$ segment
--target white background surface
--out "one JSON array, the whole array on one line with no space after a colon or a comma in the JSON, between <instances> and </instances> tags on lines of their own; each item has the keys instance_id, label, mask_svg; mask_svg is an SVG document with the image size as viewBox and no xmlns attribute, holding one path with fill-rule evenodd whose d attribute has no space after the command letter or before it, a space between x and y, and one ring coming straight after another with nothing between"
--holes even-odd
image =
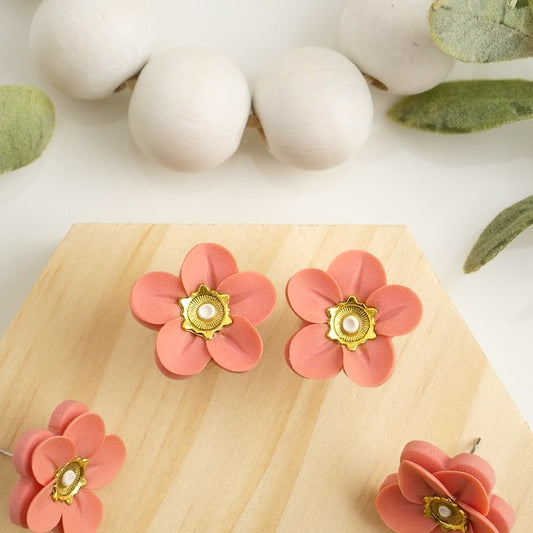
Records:
<instances>
[{"instance_id":1,"label":"white background surface","mask_svg":"<svg viewBox=\"0 0 533 533\"><path fill-rule=\"evenodd\" d=\"M373 90L375 117L370 137L356 158L338 168L312 173L283 167L268 154L254 131L246 134L239 152L221 168L202 174L177 174L144 159L135 148L128 133L126 117L129 96L125 93L100 102L74 101L52 89L37 71L28 50L28 30L38 0L2 0L0 7L0 84L32 84L46 91L56 105L56 133L43 157L30 166L0 177L0 335L7 329L52 253L74 222L267 223L332 224L406 224L529 424L533 424L533 276L533 229L524 233L499 256L479 272L468 276L462 273L463 262L481 230L503 208L533 193L533 123L525 122L478 135L443 137L407 130L390 122L384 114L395 98ZM336 48L337 27L345 0L270 0L264 3L253 0L192 0L188 1L150 0L149 11L156 29L155 53L183 43L210 46L230 55L252 82L263 65L287 48L302 45L322 45ZM486 66L457 65L449 77L533 77L533 63L528 61Z\"/></svg>"}]
</instances>

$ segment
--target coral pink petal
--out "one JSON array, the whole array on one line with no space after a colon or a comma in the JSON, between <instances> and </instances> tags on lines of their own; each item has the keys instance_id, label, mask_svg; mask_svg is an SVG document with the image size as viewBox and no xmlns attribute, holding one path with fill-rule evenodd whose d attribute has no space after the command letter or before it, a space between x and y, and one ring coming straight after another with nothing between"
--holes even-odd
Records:
<instances>
[{"instance_id":1,"label":"coral pink petal","mask_svg":"<svg viewBox=\"0 0 533 533\"><path fill-rule=\"evenodd\" d=\"M69 425L68 425L63 434L74 442L76 446L78 457L91 459L90 458L99 450L103 443L105 435L105 426L101 417L94 413L86 413L74 419Z\"/></svg>"},{"instance_id":2,"label":"coral pink petal","mask_svg":"<svg viewBox=\"0 0 533 533\"><path fill-rule=\"evenodd\" d=\"M274 287L270 280L265 276L259 273L253 272L242 272L233 275L222 281L218 287L218 292L230 295L229 305L232 316L241 316L245 318L254 325L258 325L262 322L270 315L274 308L276 303L276 292Z\"/></svg>"},{"instance_id":3,"label":"coral pink petal","mask_svg":"<svg viewBox=\"0 0 533 533\"><path fill-rule=\"evenodd\" d=\"M295 274L289 281L286 288L286 296L289 304L292 309L299 317L308 322L317 324L326 323L328 320L327 309L337 305L342 299L342 295L339 287L336 281L327 273L322 270L316 269L305 269Z\"/></svg>"},{"instance_id":4,"label":"coral pink petal","mask_svg":"<svg viewBox=\"0 0 533 533\"><path fill-rule=\"evenodd\" d=\"M99 498L93 493L87 490L81 490L74 499L72 505L67 505L63 511L62 524L64 533L95 533L99 527L103 517L103 506Z\"/></svg>"},{"instance_id":5,"label":"coral pink petal","mask_svg":"<svg viewBox=\"0 0 533 533\"><path fill-rule=\"evenodd\" d=\"M380 490L390 485L399 483L398 482L398 477L397 473L393 473L389 475L388 475L382 483L380 489Z\"/></svg>"},{"instance_id":6,"label":"coral pink petal","mask_svg":"<svg viewBox=\"0 0 533 533\"><path fill-rule=\"evenodd\" d=\"M504 533L505 530L500 531L488 518L474 509L464 504L460 504L462 509L468 514L470 525L467 533Z\"/></svg>"},{"instance_id":7,"label":"coral pink petal","mask_svg":"<svg viewBox=\"0 0 533 533\"><path fill-rule=\"evenodd\" d=\"M405 498L414 503L423 503L425 497L429 495L436 495L450 498L452 495L442 483L433 475L418 465L409 461L401 461L398 473L398 481L401 491Z\"/></svg>"},{"instance_id":8,"label":"coral pink petal","mask_svg":"<svg viewBox=\"0 0 533 533\"><path fill-rule=\"evenodd\" d=\"M51 495L54 482L50 482L42 488L29 505L27 516L27 527L31 530L38 533L46 532L51 530L58 524L67 505L52 500Z\"/></svg>"},{"instance_id":9,"label":"coral pink petal","mask_svg":"<svg viewBox=\"0 0 533 533\"><path fill-rule=\"evenodd\" d=\"M477 455L469 453L462 453L452 458L446 468L442 468L442 470L451 470L464 472L470 474L480 481L488 494L494 489L496 478L493 467L484 459Z\"/></svg>"},{"instance_id":10,"label":"coral pink petal","mask_svg":"<svg viewBox=\"0 0 533 533\"><path fill-rule=\"evenodd\" d=\"M437 447L430 443L418 440L414 440L406 444L403 450L400 458L400 462L405 460L417 464L426 470L431 473L447 469L450 460L449 456Z\"/></svg>"},{"instance_id":11,"label":"coral pink petal","mask_svg":"<svg viewBox=\"0 0 533 533\"><path fill-rule=\"evenodd\" d=\"M365 302L368 296L376 290L386 284L386 273L380 261L374 256L368 252L357 250L350 250L342 253L334 259L327 271L339 284L344 299L350 296L356 296L359 301Z\"/></svg>"},{"instance_id":12,"label":"coral pink petal","mask_svg":"<svg viewBox=\"0 0 533 533\"><path fill-rule=\"evenodd\" d=\"M113 480L119 472L125 460L126 454L126 449L122 440L117 435L109 435L105 437L103 444L96 454L92 456L87 467L87 489L92 490L100 488L104 486Z\"/></svg>"},{"instance_id":13,"label":"coral pink petal","mask_svg":"<svg viewBox=\"0 0 533 533\"><path fill-rule=\"evenodd\" d=\"M135 318L145 325L154 329L158 329L166 323L180 316L179 298L187 296L180 279L175 275L165 272L151 272L139 278L132 288L130 294L130 307Z\"/></svg>"},{"instance_id":14,"label":"coral pink petal","mask_svg":"<svg viewBox=\"0 0 533 533\"><path fill-rule=\"evenodd\" d=\"M206 347L206 340L193 333L186 331L182 328L182 319L177 319L166 324L159 332L156 341L156 358L159 366L164 368L171 374L183 377L189 377L197 374L202 371L211 359Z\"/></svg>"},{"instance_id":15,"label":"coral pink petal","mask_svg":"<svg viewBox=\"0 0 533 533\"><path fill-rule=\"evenodd\" d=\"M514 510L510 504L497 495L492 495L490 499L490 509L487 518L497 529L499 533L509 533L511 530L514 524L516 516Z\"/></svg>"},{"instance_id":16,"label":"coral pink petal","mask_svg":"<svg viewBox=\"0 0 533 533\"><path fill-rule=\"evenodd\" d=\"M49 430L58 435L62 435L67 426L77 417L89 411L88 407L84 404L77 401L67 400L59 404L54 410L51 415L49 423Z\"/></svg>"},{"instance_id":17,"label":"coral pink petal","mask_svg":"<svg viewBox=\"0 0 533 533\"><path fill-rule=\"evenodd\" d=\"M207 342L207 349L213 359L218 365L227 370L235 372L245 372L255 367L262 356L263 348L261 337L255 328L249 321L242 317L234 315L232 324L222 330L211 340Z\"/></svg>"},{"instance_id":18,"label":"coral pink petal","mask_svg":"<svg viewBox=\"0 0 533 533\"><path fill-rule=\"evenodd\" d=\"M13 457L14 465L17 471L21 476L32 477L32 469L31 462L33 453L38 444L53 436L52 432L45 430L35 429L24 432L16 443L13 452Z\"/></svg>"},{"instance_id":19,"label":"coral pink petal","mask_svg":"<svg viewBox=\"0 0 533 533\"><path fill-rule=\"evenodd\" d=\"M183 262L180 275L185 289L188 294L196 291L201 284L207 285L212 290L218 288L221 282L228 277L238 272L237 264L232 254L225 248L217 244L205 243L196 246L189 251Z\"/></svg>"},{"instance_id":20,"label":"coral pink petal","mask_svg":"<svg viewBox=\"0 0 533 533\"><path fill-rule=\"evenodd\" d=\"M76 457L76 446L72 440L63 436L53 436L42 442L36 447L32 457L32 470L36 481L42 485L45 485L53 479L57 470L72 460Z\"/></svg>"},{"instance_id":21,"label":"coral pink petal","mask_svg":"<svg viewBox=\"0 0 533 533\"><path fill-rule=\"evenodd\" d=\"M42 488L42 486L32 479L22 479L17 482L12 492L9 503L9 512L11 521L17 525L27 528L27 514L29 506L31 502Z\"/></svg>"},{"instance_id":22,"label":"coral pink petal","mask_svg":"<svg viewBox=\"0 0 533 533\"><path fill-rule=\"evenodd\" d=\"M343 347L343 363L344 371L351 380L362 386L373 387L381 385L390 378L395 366L395 351L390 337L378 337L359 346L354 352Z\"/></svg>"},{"instance_id":23,"label":"coral pink petal","mask_svg":"<svg viewBox=\"0 0 533 533\"><path fill-rule=\"evenodd\" d=\"M298 331L292 338L287 346L288 358L291 368L300 375L307 378L322 379L328 379L337 375L342 368L343 353L341 345L327 338L328 327L324 324L311 324Z\"/></svg>"},{"instance_id":24,"label":"coral pink petal","mask_svg":"<svg viewBox=\"0 0 533 533\"><path fill-rule=\"evenodd\" d=\"M376 508L382 519L388 527L397 533L431 533L440 531L440 525L435 529L436 523L423 515L424 506L419 503L412 503L404 498L397 484L389 484L380 490L376 502Z\"/></svg>"},{"instance_id":25,"label":"coral pink petal","mask_svg":"<svg viewBox=\"0 0 533 533\"><path fill-rule=\"evenodd\" d=\"M489 497L481 482L471 475L464 472L446 470L434 473L434 475L448 490L459 503L459 505L466 504L484 515L488 514L489 508Z\"/></svg>"},{"instance_id":26,"label":"coral pink petal","mask_svg":"<svg viewBox=\"0 0 533 533\"><path fill-rule=\"evenodd\" d=\"M422 304L418 296L412 290L407 287L399 285L388 285L377 290L370 295L366 301L366 305L377 309L376 322L376 333L379 335L394 336L406 334L414 329L419 323L422 317Z\"/></svg>"}]
</instances>

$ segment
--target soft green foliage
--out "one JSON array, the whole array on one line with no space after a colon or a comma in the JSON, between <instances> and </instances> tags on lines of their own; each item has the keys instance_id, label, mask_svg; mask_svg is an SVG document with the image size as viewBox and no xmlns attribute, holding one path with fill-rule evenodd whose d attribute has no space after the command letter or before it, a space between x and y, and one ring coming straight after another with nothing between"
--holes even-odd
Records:
<instances>
[{"instance_id":1,"label":"soft green foliage","mask_svg":"<svg viewBox=\"0 0 533 533\"><path fill-rule=\"evenodd\" d=\"M435 0L430 11L430 29L433 40L446 54L458 60L471 63L484 63L517 59L533 55L533 16L529 0Z\"/></svg>"},{"instance_id":2,"label":"soft green foliage","mask_svg":"<svg viewBox=\"0 0 533 533\"><path fill-rule=\"evenodd\" d=\"M427 92L404 98L389 110L389 116L402 125L426 131L448 134L478 132L521 120L533 118L533 81L517 80L468 80L444 83Z\"/></svg>"},{"instance_id":3,"label":"soft green foliage","mask_svg":"<svg viewBox=\"0 0 533 533\"><path fill-rule=\"evenodd\" d=\"M470 253L464 265L464 271L468 273L476 271L493 258L516 237L533 223L533 196L529 196L523 200L509 207L500 213L485 229L480 236Z\"/></svg>"},{"instance_id":4,"label":"soft green foliage","mask_svg":"<svg viewBox=\"0 0 533 533\"><path fill-rule=\"evenodd\" d=\"M47 96L42 92L32 87L10 85L8 86L0 86L0 173L13 170L27 165L39 157L48 144L53 132L55 120L54 106Z\"/></svg>"}]
</instances>

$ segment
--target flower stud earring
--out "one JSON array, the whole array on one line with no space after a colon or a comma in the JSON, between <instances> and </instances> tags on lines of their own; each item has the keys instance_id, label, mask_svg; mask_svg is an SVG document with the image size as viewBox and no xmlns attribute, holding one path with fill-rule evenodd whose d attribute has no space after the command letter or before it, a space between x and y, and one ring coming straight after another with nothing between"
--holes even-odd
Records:
<instances>
[{"instance_id":1,"label":"flower stud earring","mask_svg":"<svg viewBox=\"0 0 533 533\"><path fill-rule=\"evenodd\" d=\"M134 317L144 325L158 331L155 353L158 366L165 375L174 379L188 378L201 372L211 360L228 371L245 372L256 366L262 356L263 344L256 327L270 315L276 305L276 294L274 286L264 275L254 272L239 272L235 259L227 249L217 244L205 243L196 246L189 251L183 262L179 277L167 272L153 272L143 275L133 286L130 297L130 306Z\"/></svg>"},{"instance_id":2,"label":"flower stud earring","mask_svg":"<svg viewBox=\"0 0 533 533\"><path fill-rule=\"evenodd\" d=\"M406 445L401 455L399 472L388 476L382 484L376 502L377 511L387 526L396 533L436 533L440 532L481 533L509 533L515 521L515 514L510 504L492 492L495 482L495 474L491 465L483 459L470 453L463 453L451 458L434 445L421 441L412 441Z\"/></svg>"},{"instance_id":3,"label":"flower stud earring","mask_svg":"<svg viewBox=\"0 0 533 533\"><path fill-rule=\"evenodd\" d=\"M409 288L399 285L386 285L386 272L379 260L367 251L349 250L336 257L326 271L314 268L305 269L295 274L289 281L286 288L286 297L291 308L306 324L292 336L286 346L286 359L290 367L302 377L324 379L333 377L343 369L350 379L362 386L379 386L390 377L395 365L395 353L391 337L408 333L418 325L422 316L422 304L417 295Z\"/></svg>"},{"instance_id":4,"label":"flower stud earring","mask_svg":"<svg viewBox=\"0 0 533 533\"><path fill-rule=\"evenodd\" d=\"M124 444L118 436L105 434L104 422L97 414L90 412L82 402L66 401L58 405L52 414L47 429L36 429L25 432L16 443L13 453L1 450L4 455L11 455L20 478L12 492L9 509L12 523L37 532L50 531L57 527L64 533L92 533L98 531L103 515L103 507L100 500L93 491L107 484L115 478L124 463L126 452Z\"/></svg>"}]
</instances>

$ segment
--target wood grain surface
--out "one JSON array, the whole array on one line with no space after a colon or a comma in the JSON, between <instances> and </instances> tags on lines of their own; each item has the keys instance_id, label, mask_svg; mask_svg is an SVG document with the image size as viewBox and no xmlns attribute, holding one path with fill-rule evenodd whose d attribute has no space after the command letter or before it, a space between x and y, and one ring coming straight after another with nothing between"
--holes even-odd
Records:
<instances>
[{"instance_id":1,"label":"wood grain surface","mask_svg":"<svg viewBox=\"0 0 533 533\"><path fill-rule=\"evenodd\" d=\"M406 228L398 226L207 226L86 224L74 226L61 243L0 344L0 446L11 449L23 430L45 426L54 407L66 398L82 401L104 418L108 433L118 433L129 449L125 466L113 483L97 492L106 506L102 532L371 532L386 533L373 504L382 479L397 468L403 444L413 439L429 440L450 454L469 451L476 437L483 439L477 453L493 464L498 475L495 492L511 502L517 510L516 533L528 533L533 522L533 436ZM162 376L154 363L155 332L139 325L130 314L128 302L131 285L144 273L162 269L176 274L187 251L198 242L217 242L231 249L241 270L255 270L268 275L278 289L278 303L272 316L259 327L265 346L264 356L255 370L243 375L232 374L213 365L191 380L175 381ZM284 344L301 324L285 302L284 287L291 274L310 266L325 269L337 254L349 248L365 249L379 257L387 270L389 283L407 284L417 292L425 305L422 323L412 334L395 338L398 360L392 379L379 388L359 388L342 373L328 381L305 380L294 374L284 361ZM9 493L18 478L9 457L0 457L0 532L23 531L10 524L7 512Z\"/></svg>"}]
</instances>

